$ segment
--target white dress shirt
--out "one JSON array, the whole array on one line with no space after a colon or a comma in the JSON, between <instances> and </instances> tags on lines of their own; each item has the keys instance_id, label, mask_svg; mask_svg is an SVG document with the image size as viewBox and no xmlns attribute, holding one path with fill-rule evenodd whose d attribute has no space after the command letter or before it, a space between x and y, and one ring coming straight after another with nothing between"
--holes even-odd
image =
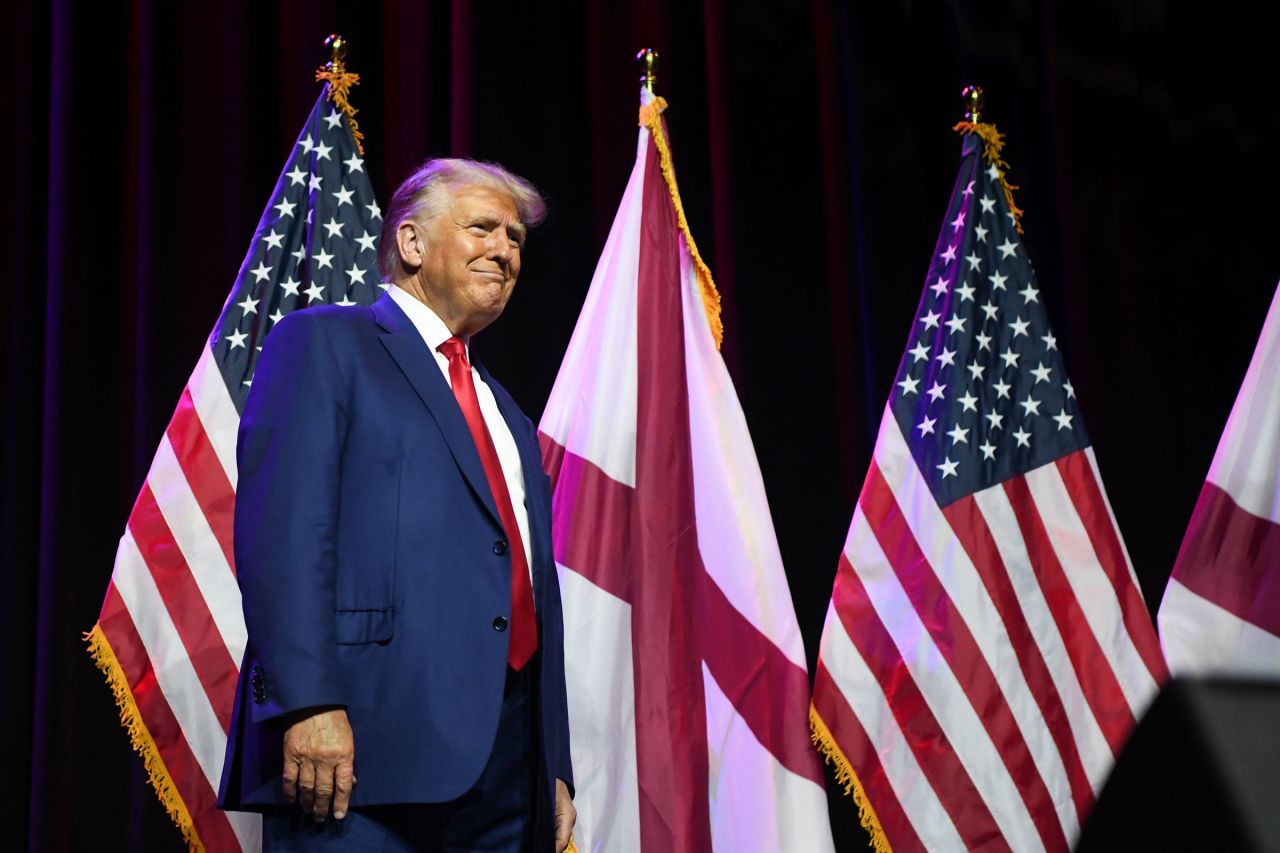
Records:
<instances>
[{"instance_id":1,"label":"white dress shirt","mask_svg":"<svg viewBox=\"0 0 1280 853\"><path fill-rule=\"evenodd\" d=\"M471 372L481 413L493 441L508 489L532 581L532 559L522 466L516 442L496 403L493 393L473 366ZM448 358L436 349L445 341L453 336L447 326L431 308L400 287L393 285L386 291L409 318L431 351L446 382L451 387ZM470 364L469 339L464 339L468 360Z\"/></svg>"}]
</instances>

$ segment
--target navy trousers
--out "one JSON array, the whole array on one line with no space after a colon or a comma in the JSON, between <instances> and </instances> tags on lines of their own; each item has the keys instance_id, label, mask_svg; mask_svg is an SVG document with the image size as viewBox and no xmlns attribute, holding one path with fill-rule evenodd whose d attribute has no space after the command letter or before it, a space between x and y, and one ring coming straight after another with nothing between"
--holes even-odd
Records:
<instances>
[{"instance_id":1,"label":"navy trousers","mask_svg":"<svg viewBox=\"0 0 1280 853\"><path fill-rule=\"evenodd\" d=\"M283 851L393 851L397 853L417 853L421 851L490 851L494 853L524 853L545 847L534 838L546 831L547 820L534 820L540 807L545 807L546 796L539 796L538 751L534 696L536 667L530 663L519 674L509 670L503 707L493 750L477 784L460 798L446 803L373 806L350 810L346 818L317 824L295 807L285 812L269 812L263 815L263 852Z\"/></svg>"}]
</instances>

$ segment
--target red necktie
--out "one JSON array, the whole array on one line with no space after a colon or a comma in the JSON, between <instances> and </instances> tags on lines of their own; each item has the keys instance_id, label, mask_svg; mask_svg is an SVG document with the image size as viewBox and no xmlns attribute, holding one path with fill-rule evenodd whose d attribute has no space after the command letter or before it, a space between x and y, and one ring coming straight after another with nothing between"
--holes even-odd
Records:
<instances>
[{"instance_id":1,"label":"red necktie","mask_svg":"<svg viewBox=\"0 0 1280 853\"><path fill-rule=\"evenodd\" d=\"M463 342L452 336L436 348L448 358L452 389L472 435L506 535L511 556L512 578L512 595L508 663L512 669L519 671L536 651L538 643L534 606L527 559L504 474L493 442L481 412Z\"/></svg>"}]
</instances>

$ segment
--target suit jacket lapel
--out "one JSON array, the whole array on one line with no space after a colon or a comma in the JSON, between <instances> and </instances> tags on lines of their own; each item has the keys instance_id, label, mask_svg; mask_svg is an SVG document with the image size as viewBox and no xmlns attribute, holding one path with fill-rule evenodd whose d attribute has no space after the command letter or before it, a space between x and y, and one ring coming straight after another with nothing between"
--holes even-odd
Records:
<instances>
[{"instance_id":1,"label":"suit jacket lapel","mask_svg":"<svg viewBox=\"0 0 1280 853\"><path fill-rule=\"evenodd\" d=\"M433 355L414 326L390 297L384 294L372 307L375 318L384 331L378 337L437 423L457 464L472 488L494 519L502 524L472 436L451 389L436 364Z\"/></svg>"}]
</instances>

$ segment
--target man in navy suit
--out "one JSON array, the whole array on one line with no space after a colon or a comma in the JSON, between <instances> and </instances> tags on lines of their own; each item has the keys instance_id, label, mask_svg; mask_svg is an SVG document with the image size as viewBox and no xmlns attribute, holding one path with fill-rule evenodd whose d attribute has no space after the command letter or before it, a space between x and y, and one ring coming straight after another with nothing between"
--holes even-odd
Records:
<instances>
[{"instance_id":1,"label":"man in navy suit","mask_svg":"<svg viewBox=\"0 0 1280 853\"><path fill-rule=\"evenodd\" d=\"M516 284L526 229L542 219L546 206L532 185L497 166L462 159L427 162L396 191L384 220L378 266L392 286L372 307L318 307L286 316L267 338L241 421L234 549L248 633L219 799L221 807L264 812L264 850L504 850L565 849L574 820L559 588L551 545L550 494L533 425L483 366L470 360L470 339L500 316Z\"/></svg>"}]
</instances>

